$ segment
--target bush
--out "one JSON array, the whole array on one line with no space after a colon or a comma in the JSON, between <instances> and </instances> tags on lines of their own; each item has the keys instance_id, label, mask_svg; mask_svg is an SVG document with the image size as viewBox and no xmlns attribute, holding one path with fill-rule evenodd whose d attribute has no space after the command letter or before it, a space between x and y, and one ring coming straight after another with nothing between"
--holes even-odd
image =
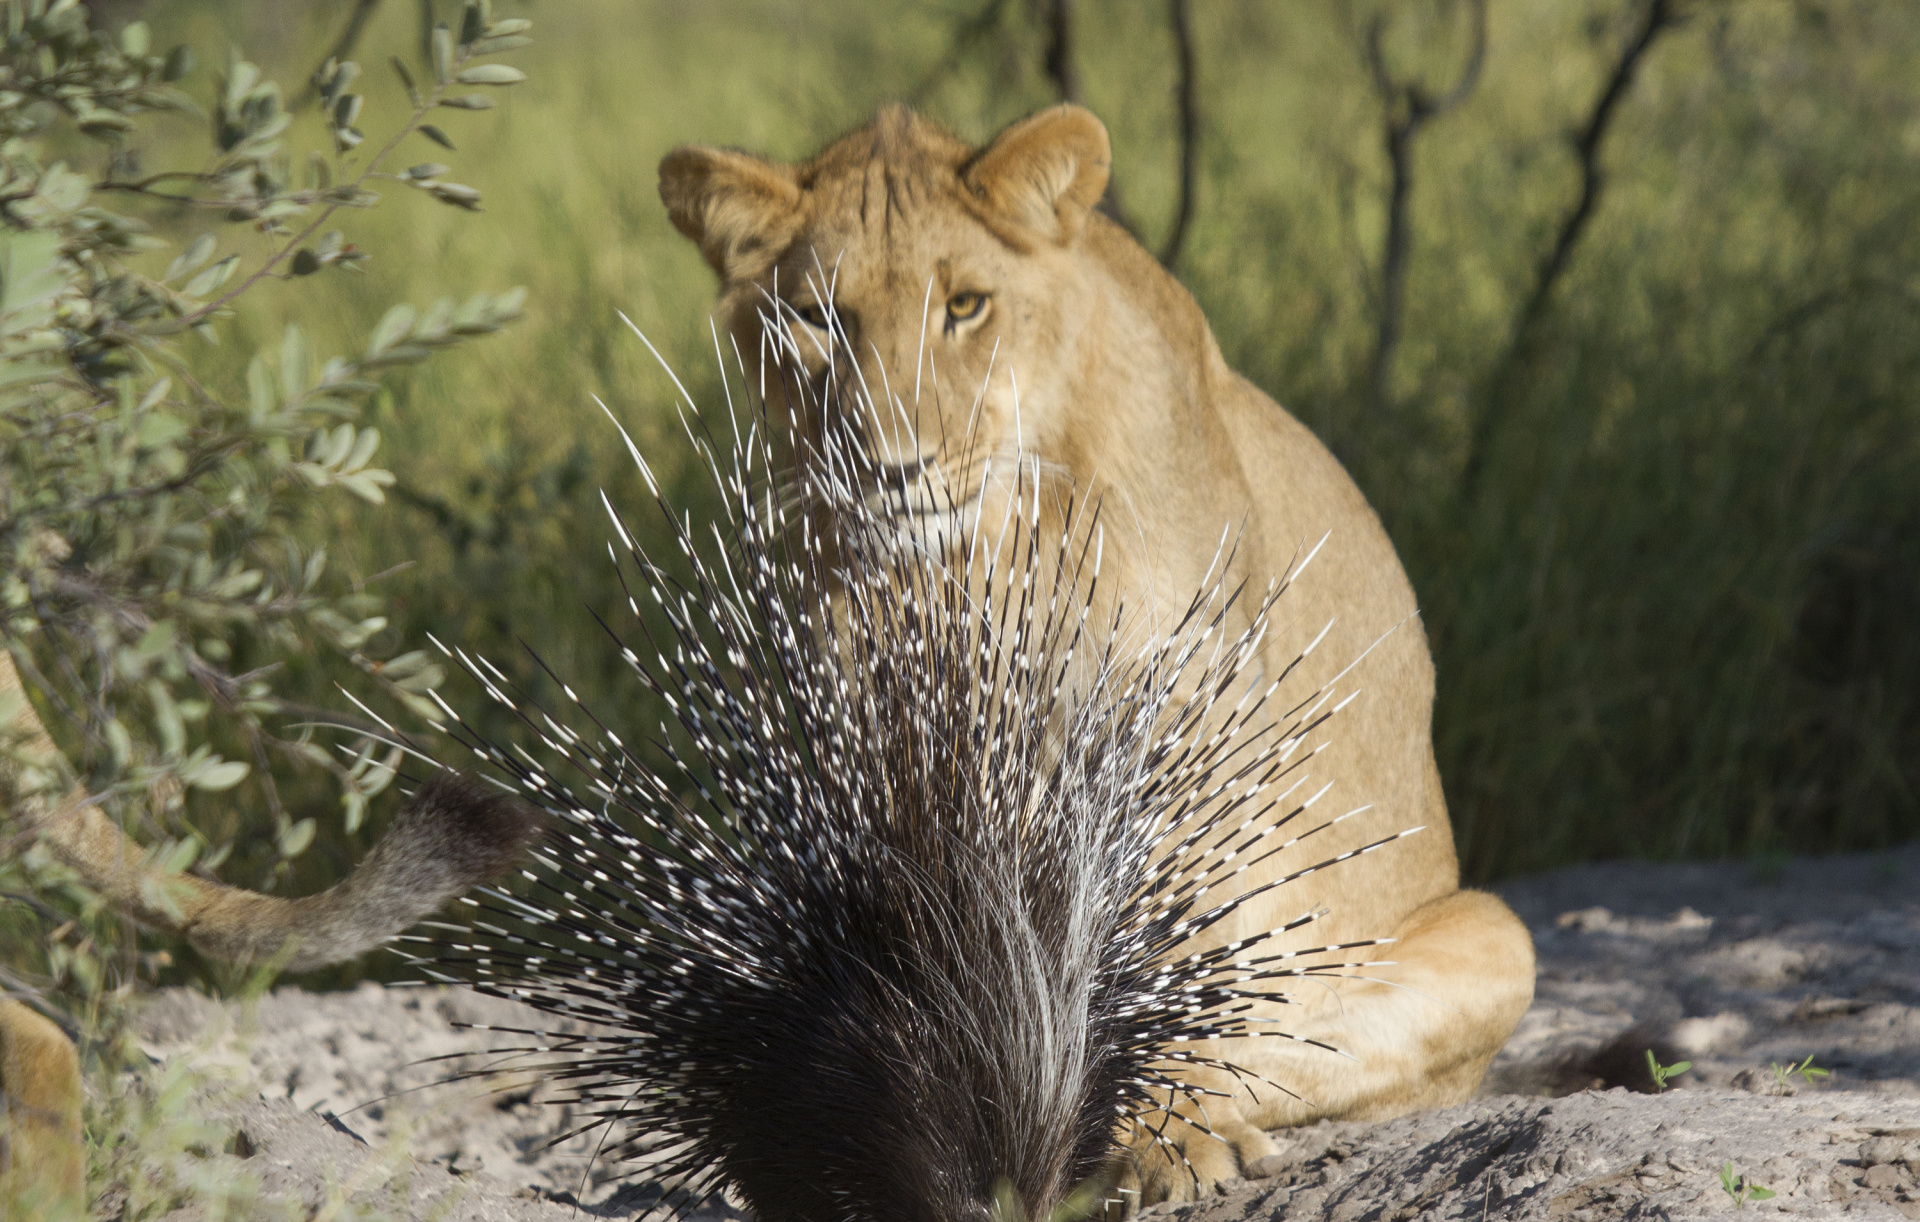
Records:
<instances>
[{"instance_id":1,"label":"bush","mask_svg":"<svg viewBox=\"0 0 1920 1222\"><path fill-rule=\"evenodd\" d=\"M395 774L399 755L364 736L314 736L314 720L341 721L333 706L317 712L286 693L286 659L330 654L401 705L420 709L438 671L421 652L377 648L387 616L379 587L343 580L301 529L315 509L344 499L383 507L394 476L374 464L382 437L363 419L387 372L499 329L520 315L522 290L389 309L355 353L322 356L297 323L235 367L217 347L240 299L261 284L349 274L366 253L348 238L348 215L380 201L375 188L404 187L467 212L481 199L437 162L394 168L403 147L452 144L435 122L448 110L481 110L521 73L491 57L525 44L526 20L493 20L485 2L468 3L459 30L435 29L423 86L395 59L410 105L390 115L363 106L357 63L328 60L313 78L325 147L293 155L284 91L237 56L211 81L184 46L159 54L138 22L107 38L73 0L18 0L5 6L6 42L0 57L0 586L0 664L19 674L62 751L56 760L22 752L18 732L29 720L17 697L0 712L9 816L76 783L102 799L170 869L209 868L227 858L241 829L265 845L276 873L313 844L320 819L282 803L276 778L326 778L350 833ZM0 870L10 933L0 963L11 990L69 988L85 1013L167 957L140 957L109 914L9 825ZM168 114L203 123L213 146L197 169L156 170L147 164L149 123ZM174 250L135 209L192 236Z\"/></svg>"}]
</instances>

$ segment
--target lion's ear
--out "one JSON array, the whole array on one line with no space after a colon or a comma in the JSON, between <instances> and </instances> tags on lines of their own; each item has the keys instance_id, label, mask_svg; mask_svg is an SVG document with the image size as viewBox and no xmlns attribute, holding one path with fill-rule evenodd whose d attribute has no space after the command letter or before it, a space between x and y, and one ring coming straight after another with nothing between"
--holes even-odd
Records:
<instances>
[{"instance_id":1,"label":"lion's ear","mask_svg":"<svg viewBox=\"0 0 1920 1222\"><path fill-rule=\"evenodd\" d=\"M963 171L963 180L995 213L1044 239L1064 245L1073 241L1108 184L1111 154L1108 133L1098 118L1080 106L1062 104L1034 114L1002 131Z\"/></svg>"},{"instance_id":2,"label":"lion's ear","mask_svg":"<svg viewBox=\"0 0 1920 1222\"><path fill-rule=\"evenodd\" d=\"M800 190L792 167L742 153L700 146L685 146L668 153L659 166L659 192L674 225L696 244L723 280L731 281L756 274L789 243L799 226Z\"/></svg>"}]
</instances>

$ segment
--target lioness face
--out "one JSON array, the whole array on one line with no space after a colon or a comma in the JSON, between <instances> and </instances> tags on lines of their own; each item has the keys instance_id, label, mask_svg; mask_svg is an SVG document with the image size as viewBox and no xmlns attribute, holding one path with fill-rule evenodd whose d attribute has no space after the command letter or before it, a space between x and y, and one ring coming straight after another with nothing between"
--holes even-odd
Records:
<instances>
[{"instance_id":1,"label":"lioness face","mask_svg":"<svg viewBox=\"0 0 1920 1222\"><path fill-rule=\"evenodd\" d=\"M661 190L675 224L697 243L723 280L719 311L775 409L817 404L855 439L876 506L911 514L963 513L1016 474L1018 455L1044 452L1060 387L1075 376L1070 350L1091 294L1070 258L1088 212L1106 186L1109 153L1105 129L1083 109L1062 106L1016 124L979 151L903 109L894 109L797 166L704 147L675 150L661 166ZM830 420L789 417L801 435L817 441Z\"/></svg>"}]
</instances>

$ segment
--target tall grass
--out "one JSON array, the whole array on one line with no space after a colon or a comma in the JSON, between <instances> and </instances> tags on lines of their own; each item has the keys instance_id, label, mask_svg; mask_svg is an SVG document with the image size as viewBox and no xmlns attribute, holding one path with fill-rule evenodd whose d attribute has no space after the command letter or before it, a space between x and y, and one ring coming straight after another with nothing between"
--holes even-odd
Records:
<instances>
[{"instance_id":1,"label":"tall grass","mask_svg":"<svg viewBox=\"0 0 1920 1222\"><path fill-rule=\"evenodd\" d=\"M1207 310L1229 359L1333 443L1389 526L1418 588L1440 667L1436 742L1468 874L1477 880L1594 857L1834 850L1887 844L1920 831L1914 761L1920 758L1920 419L1916 273L1920 273L1920 11L1900 0L1764 0L1699 8L1652 50L1602 148L1606 189L1564 277L1518 349L1514 330L1538 263L1579 188L1569 143L1640 8L1639 0L1495 0L1484 76L1462 106L1432 123L1416 144L1407 325L1384 405L1369 397L1386 183L1380 109L1362 50L1375 11L1395 70L1444 82L1464 54L1465 24L1447 3L1236 2L1196 6L1203 136L1196 221L1177 269ZM380 209L352 236L379 254L365 275L317 276L253 298L242 337L269 342L289 316L318 328L317 348L362 342L376 302L527 284L531 319L512 333L408 380L376 409L403 509L310 524L352 575L380 578L395 607L395 639L456 638L542 682L517 645L524 637L608 717L652 723L588 611L617 599L598 494L637 506L643 491L591 395L600 395L670 473L678 446L670 383L615 318L628 311L703 395L717 394L705 317L712 277L659 209L653 167L673 144L699 140L800 157L888 100L907 96L973 139L1054 98L1030 6L1008 2L991 29L950 55L954 36L985 3L822 5L786 0L498 3L537 19L531 78L461 141L488 212L476 222L426 201ZM1114 129L1118 189L1129 213L1156 243L1175 209L1174 66L1160 2L1116 0L1083 9L1077 57L1087 101ZM339 6L174 0L147 14L159 34L239 42L285 81L302 78L335 32ZM417 6L390 0L362 42L374 77L387 47L417 47ZM365 846L367 834L323 834L297 883L311 886ZM1475 421L1499 413L1474 486L1462 481ZM314 703L338 703L329 673L302 674Z\"/></svg>"}]
</instances>

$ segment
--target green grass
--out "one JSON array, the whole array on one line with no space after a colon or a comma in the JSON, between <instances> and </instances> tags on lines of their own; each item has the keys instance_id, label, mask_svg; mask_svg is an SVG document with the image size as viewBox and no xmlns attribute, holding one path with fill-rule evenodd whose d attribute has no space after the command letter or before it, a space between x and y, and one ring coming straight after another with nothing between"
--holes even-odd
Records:
<instances>
[{"instance_id":1,"label":"green grass","mask_svg":"<svg viewBox=\"0 0 1920 1222\"><path fill-rule=\"evenodd\" d=\"M1440 668L1436 742L1468 874L1478 880L1585 859L1823 851L1888 845L1920 830L1913 761L1920 757L1920 408L1920 297L1920 12L1894 0L1840 6L1769 0L1709 8L1656 44L1603 149L1607 192L1521 368L1499 373L1533 270L1579 187L1565 133L1580 122L1635 11L1622 3L1497 3L1481 86L1418 143L1406 336L1383 413L1367 399L1386 171L1355 5L1196 5L1205 133L1197 218L1179 270L1207 310L1229 359L1334 444L1388 524L1418 588ZM795 158L929 80L956 27L981 5L500 1L500 14L533 16L538 45L515 58L532 76L491 113L453 116L460 177L486 192L486 213L469 217L420 196L347 220L351 239L376 253L364 276L331 273L254 294L227 350L235 363L298 316L321 350L359 344L387 303L528 285L528 322L400 381L376 409L400 504L310 523L348 576L386 574L394 644L457 639L531 675L516 642L524 636L598 708L630 723L650 717L587 611L616 599L598 490L635 507L643 490L590 395L601 395L670 474L678 454L670 384L614 314L628 311L704 396L715 392L706 322L712 277L658 207L653 167L678 142L720 142ZM1118 0L1107 17L1085 21L1078 57L1088 102L1114 129L1116 178L1127 207L1156 242L1174 208L1173 67L1158 2ZM1027 6L1010 4L1002 24L920 94L924 108L976 140L1052 98ZM149 13L160 43L191 35L209 58L231 37L284 82L302 79L331 35L337 7L177 2ZM1400 5L1387 47L1400 67L1443 82L1463 43L1443 4ZM416 6L391 0L364 39L371 138L399 91L382 65L386 49L417 47ZM324 882L367 845L378 824L350 837L327 825L292 883ZM1502 415L1477 489L1461 481L1474 421L1495 404ZM334 672L295 661L308 700L338 705ZM272 864L242 841L229 877ZM245 832L245 817L209 809L216 836Z\"/></svg>"}]
</instances>

